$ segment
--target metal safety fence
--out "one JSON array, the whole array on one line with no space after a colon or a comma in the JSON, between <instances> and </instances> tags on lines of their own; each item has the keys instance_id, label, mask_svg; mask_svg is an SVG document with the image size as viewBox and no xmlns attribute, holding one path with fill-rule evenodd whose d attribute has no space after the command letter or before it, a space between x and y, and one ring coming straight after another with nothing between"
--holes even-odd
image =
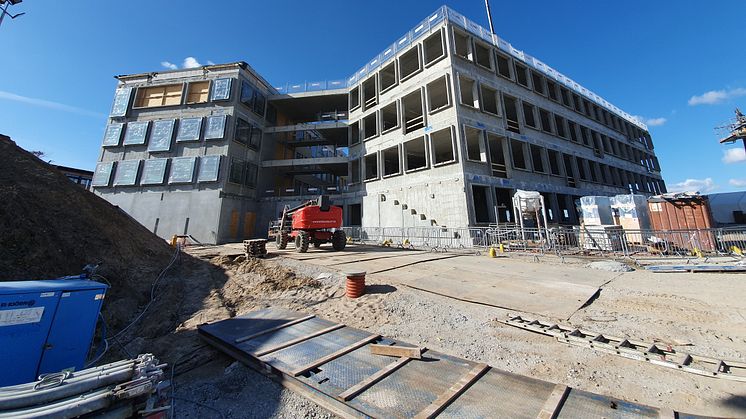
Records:
<instances>
[{"instance_id":1,"label":"metal safety fence","mask_svg":"<svg viewBox=\"0 0 746 419\"><path fill-rule=\"evenodd\" d=\"M579 254L600 255L612 255L618 257L630 257L636 255L681 256L732 255L742 256L746 249L746 227L687 230L626 230L619 226L560 226L547 229L525 228L511 224L496 226L463 228L429 227L344 227L349 242L356 243L435 251L466 251L478 253L493 247L503 252L516 251L520 252L553 253L563 255Z\"/></svg>"}]
</instances>

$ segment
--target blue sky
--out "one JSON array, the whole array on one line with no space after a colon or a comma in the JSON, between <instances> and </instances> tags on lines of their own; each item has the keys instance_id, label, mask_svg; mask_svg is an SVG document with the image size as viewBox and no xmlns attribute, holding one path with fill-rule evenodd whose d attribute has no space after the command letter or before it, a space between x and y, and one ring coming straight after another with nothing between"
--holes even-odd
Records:
<instances>
[{"instance_id":1,"label":"blue sky","mask_svg":"<svg viewBox=\"0 0 746 419\"><path fill-rule=\"evenodd\" d=\"M291 82L339 79L347 77L441 5L443 1L283 1L180 1L134 0L123 2L95 0L59 1L27 0L9 10L27 14L14 20L6 19L0 27L4 53L0 57L0 133L9 135L24 148L44 151L54 163L92 169L95 165L118 74L157 71L168 65L246 61L275 85ZM746 58L742 28L746 2L740 0L659 2L646 0L629 0L622 2L581 0L521 2L491 1L496 34L548 64L628 112L647 119L668 188L721 192L746 189L746 158L742 147L718 145L715 127L727 122L736 106L746 107ZM451 7L486 27L487 23L483 0L445 2Z\"/></svg>"}]
</instances>

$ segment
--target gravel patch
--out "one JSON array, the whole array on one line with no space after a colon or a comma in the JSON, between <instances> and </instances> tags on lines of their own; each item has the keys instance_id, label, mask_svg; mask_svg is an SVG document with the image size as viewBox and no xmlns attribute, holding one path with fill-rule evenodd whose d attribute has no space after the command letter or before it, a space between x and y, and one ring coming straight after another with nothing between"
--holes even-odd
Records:
<instances>
[{"instance_id":1,"label":"gravel patch","mask_svg":"<svg viewBox=\"0 0 746 419\"><path fill-rule=\"evenodd\" d=\"M630 272L635 270L627 265L623 263L609 260L604 261L597 261L586 264L585 267L587 268L604 271L613 272Z\"/></svg>"}]
</instances>

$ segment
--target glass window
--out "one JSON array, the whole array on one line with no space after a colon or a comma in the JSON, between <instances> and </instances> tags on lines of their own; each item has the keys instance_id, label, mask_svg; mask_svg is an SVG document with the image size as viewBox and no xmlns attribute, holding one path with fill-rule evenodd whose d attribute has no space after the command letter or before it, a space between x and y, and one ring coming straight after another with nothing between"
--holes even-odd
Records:
<instances>
[{"instance_id":1,"label":"glass window","mask_svg":"<svg viewBox=\"0 0 746 419\"><path fill-rule=\"evenodd\" d=\"M211 116L207 118L207 124L204 137L207 139L223 139L225 130L227 115L217 115L215 116Z\"/></svg>"},{"instance_id":2,"label":"glass window","mask_svg":"<svg viewBox=\"0 0 746 419\"><path fill-rule=\"evenodd\" d=\"M213 81L211 100L215 101L224 100L229 100L230 98L232 79L228 78L224 78L220 79L217 79Z\"/></svg>"},{"instance_id":3,"label":"glass window","mask_svg":"<svg viewBox=\"0 0 746 419\"><path fill-rule=\"evenodd\" d=\"M218 180L219 168L220 164L221 156L217 155L201 156L200 161L197 182L213 182Z\"/></svg>"},{"instance_id":4,"label":"glass window","mask_svg":"<svg viewBox=\"0 0 746 419\"><path fill-rule=\"evenodd\" d=\"M202 118L184 118L179 121L179 125L178 132L176 140L177 142L192 141L199 141L200 137Z\"/></svg>"},{"instance_id":5,"label":"glass window","mask_svg":"<svg viewBox=\"0 0 746 419\"><path fill-rule=\"evenodd\" d=\"M122 133L124 125L123 123L115 123L107 125L105 132L103 143L102 145L105 147L110 146L118 146L120 143Z\"/></svg>"},{"instance_id":6,"label":"glass window","mask_svg":"<svg viewBox=\"0 0 746 419\"><path fill-rule=\"evenodd\" d=\"M266 96L257 90L255 96L254 105L252 109L256 114L260 116L264 116L266 103Z\"/></svg>"},{"instance_id":7,"label":"glass window","mask_svg":"<svg viewBox=\"0 0 746 419\"><path fill-rule=\"evenodd\" d=\"M164 120L154 121L148 144L148 151L166 151L170 150L171 142L173 135L173 129L175 120L171 119L172 120Z\"/></svg>"},{"instance_id":8,"label":"glass window","mask_svg":"<svg viewBox=\"0 0 746 419\"><path fill-rule=\"evenodd\" d=\"M250 141L249 146L257 150L260 146L262 135L262 131L256 127L252 127Z\"/></svg>"},{"instance_id":9,"label":"glass window","mask_svg":"<svg viewBox=\"0 0 746 419\"><path fill-rule=\"evenodd\" d=\"M243 80L241 83L241 90L240 101L247 106L252 109L253 109L255 94L256 90L254 86L250 82Z\"/></svg>"},{"instance_id":10,"label":"glass window","mask_svg":"<svg viewBox=\"0 0 746 419\"><path fill-rule=\"evenodd\" d=\"M141 185L149 185L162 184L165 180L165 176L168 159L162 158L150 159L144 161L141 181Z\"/></svg>"},{"instance_id":11,"label":"glass window","mask_svg":"<svg viewBox=\"0 0 746 419\"><path fill-rule=\"evenodd\" d=\"M245 164L244 160L235 159L231 159L231 162L229 174L229 182L237 184L241 184L243 181L243 175Z\"/></svg>"},{"instance_id":12,"label":"glass window","mask_svg":"<svg viewBox=\"0 0 746 419\"><path fill-rule=\"evenodd\" d=\"M142 122L131 122L127 124L125 136L123 144L126 145L140 145L145 144L146 140L147 130L148 132L149 121Z\"/></svg>"},{"instance_id":13,"label":"glass window","mask_svg":"<svg viewBox=\"0 0 746 419\"><path fill-rule=\"evenodd\" d=\"M255 187L257 182L258 174L258 165L251 163L247 163L244 174L245 174L244 182L243 182L245 186Z\"/></svg>"},{"instance_id":14,"label":"glass window","mask_svg":"<svg viewBox=\"0 0 746 419\"><path fill-rule=\"evenodd\" d=\"M245 145L249 145L251 138L251 134L252 126L245 120L239 117L240 118L236 118L236 127L235 140L240 143Z\"/></svg>"}]
</instances>

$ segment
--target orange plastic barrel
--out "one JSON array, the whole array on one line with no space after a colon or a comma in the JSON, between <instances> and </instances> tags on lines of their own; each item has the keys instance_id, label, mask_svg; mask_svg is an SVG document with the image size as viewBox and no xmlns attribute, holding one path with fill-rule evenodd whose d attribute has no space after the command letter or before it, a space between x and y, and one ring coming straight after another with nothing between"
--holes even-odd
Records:
<instances>
[{"instance_id":1,"label":"orange plastic barrel","mask_svg":"<svg viewBox=\"0 0 746 419\"><path fill-rule=\"evenodd\" d=\"M357 298L365 294L365 278L366 272L353 272L347 273L346 284L346 296L349 298Z\"/></svg>"}]
</instances>

